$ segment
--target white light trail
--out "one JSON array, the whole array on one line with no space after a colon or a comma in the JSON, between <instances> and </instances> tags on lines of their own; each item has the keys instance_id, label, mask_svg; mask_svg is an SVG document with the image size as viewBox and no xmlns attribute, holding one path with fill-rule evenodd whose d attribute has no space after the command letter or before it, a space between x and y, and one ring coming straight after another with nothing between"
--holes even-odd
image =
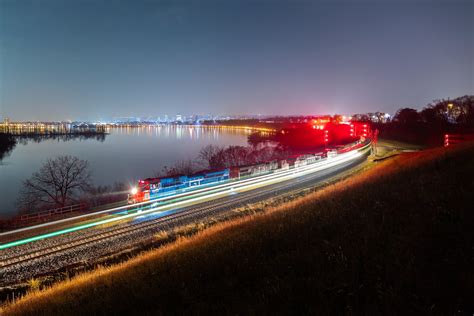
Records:
<instances>
[{"instance_id":1,"label":"white light trail","mask_svg":"<svg viewBox=\"0 0 474 316\"><path fill-rule=\"evenodd\" d=\"M142 206L162 201L183 197L188 197L185 201L174 202L156 207L136 213L124 215L91 223L90 227L121 220L158 211L167 208L173 208L177 206L231 193L235 194L238 191L245 191L249 190L257 185L262 186L287 180L299 176L315 172L352 160L361 156L363 151L366 152L370 144L366 146L354 151L341 154L333 158L328 158L309 165L303 166L297 168L284 170L277 170L270 174L253 177L249 179L237 180L218 185L212 186L153 200L91 213L45 223L0 233L0 236L4 236L35 229L63 223L106 213L110 213L131 208L132 207Z\"/></svg>"}]
</instances>

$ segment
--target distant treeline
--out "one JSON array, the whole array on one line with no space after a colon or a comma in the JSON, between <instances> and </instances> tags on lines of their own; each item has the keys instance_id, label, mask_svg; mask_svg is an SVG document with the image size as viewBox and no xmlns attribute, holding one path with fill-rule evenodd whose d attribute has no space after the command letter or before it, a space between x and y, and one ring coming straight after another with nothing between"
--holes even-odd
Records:
<instances>
[{"instance_id":1,"label":"distant treeline","mask_svg":"<svg viewBox=\"0 0 474 316\"><path fill-rule=\"evenodd\" d=\"M15 135L53 135L76 134L85 134L89 133L91 134L106 133L107 131L106 126L102 125L86 124L77 125L71 124L42 123L27 122L23 122L21 123L16 123L0 124L0 133Z\"/></svg>"},{"instance_id":2,"label":"distant treeline","mask_svg":"<svg viewBox=\"0 0 474 316\"><path fill-rule=\"evenodd\" d=\"M421 111L408 107L400 108L391 121L384 123L374 123L369 115L358 115L358 121L371 123L372 129L378 129L380 133L378 137L431 146L438 146L443 144L444 134L459 134L474 133L474 95L467 95L453 99L448 99L436 100L424 107ZM304 129L307 121L317 117L307 116L300 117L277 117L268 119L264 122L257 120L245 120L223 121L222 124L231 125L237 125L258 126L263 124L267 127L273 128L279 130L286 126L300 126ZM256 145L263 142L270 141L279 142L278 133L274 135L264 135L258 131L249 135L248 140L250 145ZM337 119L338 115L331 117L325 117L332 121Z\"/></svg>"},{"instance_id":3,"label":"distant treeline","mask_svg":"<svg viewBox=\"0 0 474 316\"><path fill-rule=\"evenodd\" d=\"M46 140L64 141L64 142L72 140L82 140L93 139L102 142L105 140L107 134L100 132L99 133L95 132L87 131L87 132L63 134L37 134L33 133L29 134L27 133L19 135L14 135L7 133L0 133L0 161L8 155L9 155L18 143L25 145L29 142L39 143Z\"/></svg>"},{"instance_id":4,"label":"distant treeline","mask_svg":"<svg viewBox=\"0 0 474 316\"><path fill-rule=\"evenodd\" d=\"M15 136L16 140L21 144L25 144L29 142L39 143L46 140L51 140L64 141L64 142L72 140L86 140L90 139L95 140L102 142L105 140L107 134L100 132L85 131L87 132L80 132L65 134L26 134Z\"/></svg>"},{"instance_id":5,"label":"distant treeline","mask_svg":"<svg viewBox=\"0 0 474 316\"><path fill-rule=\"evenodd\" d=\"M380 137L394 139L407 142L427 145L430 146L437 146L443 144L443 135L447 133L453 134L474 133L474 96L470 96L466 95L452 100L448 99L436 100L419 111L408 107L402 108L398 111L391 122L383 124L373 124L373 128L378 128L380 132Z\"/></svg>"},{"instance_id":6,"label":"distant treeline","mask_svg":"<svg viewBox=\"0 0 474 316\"><path fill-rule=\"evenodd\" d=\"M17 143L15 137L11 135L7 134L4 134L0 133L0 161L13 150Z\"/></svg>"}]
</instances>

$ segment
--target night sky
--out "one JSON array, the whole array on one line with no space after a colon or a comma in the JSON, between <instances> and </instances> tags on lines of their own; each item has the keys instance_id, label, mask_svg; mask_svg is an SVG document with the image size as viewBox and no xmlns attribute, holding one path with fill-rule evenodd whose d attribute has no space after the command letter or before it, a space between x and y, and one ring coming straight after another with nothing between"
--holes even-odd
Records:
<instances>
[{"instance_id":1,"label":"night sky","mask_svg":"<svg viewBox=\"0 0 474 316\"><path fill-rule=\"evenodd\" d=\"M0 119L7 116L14 120L108 119L127 116L156 116L180 114L323 114L381 111L393 113L402 106L421 107L437 98L454 97L474 93L474 0L418 1L230 1L98 1L0 0Z\"/></svg>"}]
</instances>

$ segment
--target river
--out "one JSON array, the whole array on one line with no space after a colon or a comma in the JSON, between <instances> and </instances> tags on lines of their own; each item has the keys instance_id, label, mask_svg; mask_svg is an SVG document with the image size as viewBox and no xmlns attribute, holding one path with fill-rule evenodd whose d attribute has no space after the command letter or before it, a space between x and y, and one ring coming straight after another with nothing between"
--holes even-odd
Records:
<instances>
[{"instance_id":1,"label":"river","mask_svg":"<svg viewBox=\"0 0 474 316\"><path fill-rule=\"evenodd\" d=\"M222 145L247 145L248 131L229 129L221 129L209 127L169 126L156 126L136 128L111 128L105 137L91 138L76 138L65 140L60 137L55 139L46 139L39 142L31 141L19 142L11 152L0 161L0 217L8 217L16 214L15 204L23 181L31 176L34 172L38 170L46 159L56 157L60 155L72 155L88 161L92 172L93 185L111 185L115 182L126 182L132 185L136 180L153 176L157 172L161 171L163 167L173 165L176 161L196 158L201 148L209 144Z\"/></svg>"}]
</instances>

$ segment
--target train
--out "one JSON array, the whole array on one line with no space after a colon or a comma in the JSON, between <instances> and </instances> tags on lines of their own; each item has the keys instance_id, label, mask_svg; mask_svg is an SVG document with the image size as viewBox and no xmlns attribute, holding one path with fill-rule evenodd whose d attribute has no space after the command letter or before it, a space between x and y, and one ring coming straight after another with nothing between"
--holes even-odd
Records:
<instances>
[{"instance_id":1,"label":"train","mask_svg":"<svg viewBox=\"0 0 474 316\"><path fill-rule=\"evenodd\" d=\"M139 180L137 186L133 188L128 200L129 204L147 201L166 196L175 194L184 189L196 187L225 181L230 178L230 172L229 168L219 170L201 172L193 175L180 175L169 177L148 178L143 180Z\"/></svg>"},{"instance_id":2,"label":"train","mask_svg":"<svg viewBox=\"0 0 474 316\"><path fill-rule=\"evenodd\" d=\"M216 184L234 179L239 179L243 177L250 177L271 172L278 169L288 169L289 165L286 161L273 161L252 165L226 168L218 170L212 170L202 171L192 175L180 175L169 177L148 178L143 180L139 180L137 186L132 189L131 194L129 194L128 203L131 204L148 201L186 191L186 190L208 185Z\"/></svg>"},{"instance_id":3,"label":"train","mask_svg":"<svg viewBox=\"0 0 474 316\"><path fill-rule=\"evenodd\" d=\"M209 185L214 185L223 182L239 179L245 177L251 177L273 172L277 170L286 170L292 168L296 168L315 163L324 158L329 159L336 156L339 151L332 149L316 154L311 154L301 155L283 160L274 160L258 164L203 171L190 175L180 175L168 177L148 178L143 180L139 180L137 186L132 189L131 194L129 194L128 203L131 204L148 201L187 191L187 190Z\"/></svg>"}]
</instances>

